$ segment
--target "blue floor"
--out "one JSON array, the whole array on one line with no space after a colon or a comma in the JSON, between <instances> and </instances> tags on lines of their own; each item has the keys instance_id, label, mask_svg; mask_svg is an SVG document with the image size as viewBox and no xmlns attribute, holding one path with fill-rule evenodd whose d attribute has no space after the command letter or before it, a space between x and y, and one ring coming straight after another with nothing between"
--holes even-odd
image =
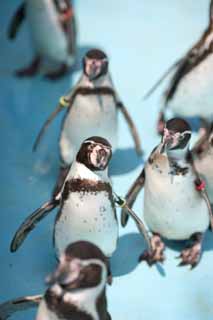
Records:
<instances>
[{"instance_id":1,"label":"blue floor","mask_svg":"<svg viewBox=\"0 0 213 320\"><path fill-rule=\"evenodd\" d=\"M31 49L26 26L22 28L15 42L9 43L5 35L9 19L20 1L2 1L0 13L0 57L0 104L1 178L0 269L0 302L19 296L36 294L44 291L44 279L48 272L54 269L56 263L52 246L52 229L55 212L46 219L37 227L18 252L14 254L9 253L9 244L17 227L30 212L48 199L57 176L58 160L57 138L59 133L60 117L54 122L37 153L33 154L31 150L34 139L43 122L54 107L59 97L69 89L79 76L79 72L54 83L46 81L39 76L32 79L20 80L12 76L12 71L27 64L31 60L33 53ZM103 48L109 55L111 72L120 94L133 117L139 130L145 152L144 160L135 155L132 139L121 116L120 120L120 134L119 149L112 160L111 171L114 189L119 194L124 196L129 186L139 173L147 156L159 140L155 131L155 126L162 88L149 100L144 102L141 97L167 67L183 54L201 34L207 23L209 0L144 0L139 1L122 0L94 1L76 0L75 4L79 27L79 55L90 47L97 46ZM150 268L145 264L137 265L137 259L144 247L144 241L138 234L135 225L131 222L125 230L120 229L120 239L118 249L112 259L112 269L115 277L113 285L107 289L110 314L113 320L183 320L187 319L200 320L213 320L213 234L207 233L204 244L204 252L200 264L192 271L185 267L181 268L176 267L179 261L174 258L179 254L181 246L171 244L166 251L167 259L163 266ZM139 215L142 211L142 193L133 208ZM14 319L33 319L33 311L26 314L16 315Z\"/></svg>"}]
</instances>

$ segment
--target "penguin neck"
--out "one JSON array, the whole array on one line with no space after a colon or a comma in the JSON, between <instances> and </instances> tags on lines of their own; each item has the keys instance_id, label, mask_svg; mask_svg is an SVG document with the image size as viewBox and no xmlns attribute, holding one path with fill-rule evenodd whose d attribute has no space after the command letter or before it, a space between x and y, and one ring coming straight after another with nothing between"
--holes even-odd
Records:
<instances>
[{"instance_id":1,"label":"penguin neck","mask_svg":"<svg viewBox=\"0 0 213 320\"><path fill-rule=\"evenodd\" d=\"M80 82L80 84L81 86L93 88L102 87L112 87L112 81L109 72L106 72L108 73L92 81L91 82L88 78L84 73Z\"/></svg>"},{"instance_id":2,"label":"penguin neck","mask_svg":"<svg viewBox=\"0 0 213 320\"><path fill-rule=\"evenodd\" d=\"M86 167L84 164L77 161L74 161L70 169L67 179L79 179L84 180L82 179L87 179L95 181L101 181L108 182L110 181L108 175L108 166L105 170L99 171L93 171Z\"/></svg>"},{"instance_id":3,"label":"penguin neck","mask_svg":"<svg viewBox=\"0 0 213 320\"><path fill-rule=\"evenodd\" d=\"M186 148L173 150L168 150L166 151L167 155L168 158L176 162L182 162L186 161L187 155L189 150L189 146L187 145L184 147Z\"/></svg>"}]
</instances>

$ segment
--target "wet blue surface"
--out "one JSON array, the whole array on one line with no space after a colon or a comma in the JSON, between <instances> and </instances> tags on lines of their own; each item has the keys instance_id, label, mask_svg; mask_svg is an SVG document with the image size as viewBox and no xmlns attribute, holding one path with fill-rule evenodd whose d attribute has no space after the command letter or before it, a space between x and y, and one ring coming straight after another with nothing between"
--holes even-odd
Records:
<instances>
[{"instance_id":1,"label":"wet blue surface","mask_svg":"<svg viewBox=\"0 0 213 320\"><path fill-rule=\"evenodd\" d=\"M9 243L17 227L26 215L48 199L57 176L58 160L57 140L60 127L60 116L52 125L39 150L35 155L31 151L34 139L43 122L54 107L59 97L69 89L79 76L78 72L55 83L46 81L39 76L32 79L20 80L12 76L12 71L29 63L33 55L26 26L23 26L15 42L9 44L5 35L8 22L19 1L2 1L0 13L1 58L0 63L0 110L1 172L0 275L0 301L27 294L36 294L44 291L44 278L54 267L56 263L52 246L52 232L54 212L40 224L16 254L9 253ZM133 116L141 136L146 158L159 140L155 132L155 126L162 88L149 100L144 102L141 98L145 92L169 65L187 50L200 35L206 25L209 0L164 0L134 1L126 0L94 1L76 0L76 9L79 25L79 49L82 55L87 47L98 46L104 48L110 58L110 67L114 81L122 98ZM115 278L112 286L108 288L109 310L114 320L135 320L148 319L181 320L179 319L210 320L213 316L213 274L212 270L213 258L213 236L208 232L205 239L203 257L198 267L191 271L187 268L177 268L178 260L175 259L183 245L170 245L166 252L167 259L163 267L149 267L144 264L138 265L137 260L144 247L143 239L138 235L134 223L130 222L125 230L120 229L120 239L117 251L112 259L112 268ZM110 169L115 191L121 195L125 194L130 184L140 172L144 160L135 156L132 139L121 116L120 121L120 136L119 149L114 156ZM138 199L134 208L141 215L143 193ZM33 319L32 313L17 316L13 319Z\"/></svg>"}]
</instances>

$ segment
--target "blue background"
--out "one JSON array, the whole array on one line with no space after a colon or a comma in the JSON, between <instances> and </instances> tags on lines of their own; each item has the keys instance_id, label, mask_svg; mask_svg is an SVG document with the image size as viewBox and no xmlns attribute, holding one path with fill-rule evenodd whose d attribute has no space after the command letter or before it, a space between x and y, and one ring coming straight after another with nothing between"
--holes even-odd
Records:
<instances>
[{"instance_id":1,"label":"blue background","mask_svg":"<svg viewBox=\"0 0 213 320\"><path fill-rule=\"evenodd\" d=\"M56 265L52 243L52 231L55 212L45 219L30 236L18 252L14 254L9 253L9 244L18 225L23 221L24 217L49 198L57 173L59 160L58 155L57 142L60 126L60 116L52 125L38 152L34 155L31 151L35 136L49 113L53 110L59 97L67 91L79 77L79 71L56 82L49 82L38 76L31 79L17 79L11 74L14 70L27 64L33 56L27 26L23 25L15 42L9 42L6 38L6 30L9 21L19 1L2 1L0 13L0 57L0 95L1 183L0 264L0 302L27 294L31 295L44 292L44 278ZM203 0L137 0L111 0L105 1L93 0L77 0L75 5L79 28L79 57L89 48L95 46L103 48L110 56L110 67L113 79L122 98L132 115L139 130L145 152L144 159L138 158L134 152L132 139L121 115L119 122L119 149L114 155L110 170L115 191L123 196L141 170L144 161L159 140L155 130L156 121L162 88L149 100L143 101L142 96L158 77L197 40L207 24L209 0ZM120 239L118 249L112 259L112 269L115 277L113 285L107 289L110 314L114 320L191 319L212 319L213 315L212 263L213 259L213 236L208 232L205 239L203 257L198 267L191 271L186 267L182 268L175 267L179 261L175 259L183 246L170 244L166 251L167 260L164 265L150 268L145 263L137 265L137 258L144 248L144 241L138 233L134 223L130 222L125 230L120 227ZM135 211L141 215L143 193L141 193L134 207ZM14 319L33 319L32 312L16 315Z\"/></svg>"}]
</instances>

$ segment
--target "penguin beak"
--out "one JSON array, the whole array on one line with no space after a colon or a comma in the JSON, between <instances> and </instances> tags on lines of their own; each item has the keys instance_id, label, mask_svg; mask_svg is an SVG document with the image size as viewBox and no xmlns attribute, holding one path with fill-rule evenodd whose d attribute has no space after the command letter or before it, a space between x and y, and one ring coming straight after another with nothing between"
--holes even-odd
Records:
<instances>
[{"instance_id":1,"label":"penguin beak","mask_svg":"<svg viewBox=\"0 0 213 320\"><path fill-rule=\"evenodd\" d=\"M78 288L81 271L82 267L80 265L78 261L74 261L69 264L59 265L58 269L53 273L48 276L46 280L46 283L51 286L55 284L58 284L62 286L68 286L70 290L71 289L75 289Z\"/></svg>"},{"instance_id":2,"label":"penguin beak","mask_svg":"<svg viewBox=\"0 0 213 320\"><path fill-rule=\"evenodd\" d=\"M93 65L91 65L89 69L88 76L89 80L91 81L95 79L98 75L100 71L98 66L95 64Z\"/></svg>"}]
</instances>

